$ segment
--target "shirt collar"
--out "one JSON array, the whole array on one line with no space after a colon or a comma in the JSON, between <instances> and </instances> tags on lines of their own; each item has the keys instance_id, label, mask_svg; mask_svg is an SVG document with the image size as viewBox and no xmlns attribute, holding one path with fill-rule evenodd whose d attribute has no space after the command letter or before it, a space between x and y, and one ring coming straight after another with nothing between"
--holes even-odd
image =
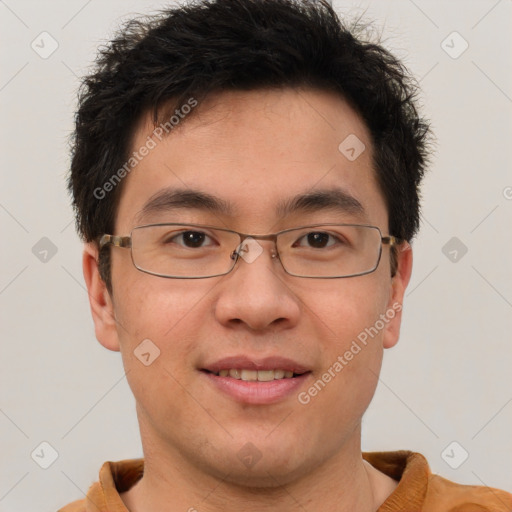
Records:
<instances>
[{"instance_id":1,"label":"shirt collar","mask_svg":"<svg viewBox=\"0 0 512 512\"><path fill-rule=\"evenodd\" d=\"M377 469L399 482L395 490L379 508L377 512L409 512L413 510L420 510L426 495L430 470L427 461L421 454L408 451L396 451L392 452L363 452L363 458ZM129 459L116 462L106 461L100 470L99 481L90 488L86 500L86 512L128 512L119 494L128 490L142 478L144 470L144 459Z\"/></svg>"}]
</instances>

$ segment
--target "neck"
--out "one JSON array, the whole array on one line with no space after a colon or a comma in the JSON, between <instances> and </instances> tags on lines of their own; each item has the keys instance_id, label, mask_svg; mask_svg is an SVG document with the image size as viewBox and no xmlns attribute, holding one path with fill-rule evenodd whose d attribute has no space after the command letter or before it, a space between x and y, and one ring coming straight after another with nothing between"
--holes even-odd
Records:
<instances>
[{"instance_id":1,"label":"neck","mask_svg":"<svg viewBox=\"0 0 512 512\"><path fill-rule=\"evenodd\" d=\"M229 472L222 477L213 476L187 461L178 453L153 438L148 443L141 428L145 460L144 475L134 487L120 496L130 512L140 512L180 510L192 512L230 512L239 511L242 503L244 511L249 512L277 510L288 512L300 510L321 510L327 512L375 512L396 487L397 482L380 472L362 459L360 444L360 426L352 438L333 457L299 477L288 481L284 485L279 475L272 475L273 485L256 487L244 486L230 478Z\"/></svg>"}]
</instances>

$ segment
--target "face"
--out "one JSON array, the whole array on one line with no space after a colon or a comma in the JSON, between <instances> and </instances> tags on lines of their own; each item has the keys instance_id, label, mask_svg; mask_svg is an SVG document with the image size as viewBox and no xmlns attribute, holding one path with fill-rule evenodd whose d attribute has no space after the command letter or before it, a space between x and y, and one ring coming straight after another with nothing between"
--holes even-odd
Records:
<instances>
[{"instance_id":1,"label":"face","mask_svg":"<svg viewBox=\"0 0 512 512\"><path fill-rule=\"evenodd\" d=\"M134 393L145 454L164 457L213 476L251 485L274 485L286 483L350 451L359 450L360 420L374 393L381 364L383 349L394 345L398 338L402 296L411 271L411 249L399 250L397 275L391 278L388 246L384 245L379 265L374 273L342 279L309 279L287 275L278 259L272 257L273 241L259 241L263 251L252 263L240 258L231 274L205 279L167 279L140 272L133 266L128 249L112 248L112 297L98 276L95 247L87 246L84 255L84 272L89 289L98 340L107 348L121 351L129 385ZM388 215L375 177L369 133L359 116L338 95L312 90L224 92L197 106L193 116L159 142L125 179L115 225L116 235L128 235L136 225L167 222L206 224L253 234L267 234L299 226L326 223L372 224L388 235ZM265 382L247 382L215 374L223 369L286 370L302 375ZM170 194L178 189L209 194L225 207L217 209L197 201L190 203L160 200L157 207L147 208L148 203L163 192ZM278 208L299 196L317 193L332 197L334 191L341 199L335 201L314 201L306 208ZM350 135L356 135L366 148L356 159L349 158L337 148ZM133 151L144 145L154 129L147 118L138 127L133 142ZM151 340L146 358L152 363L145 366L137 356L142 340ZM265 378L281 376L267 372ZM348 207L358 202L362 208Z\"/></svg>"}]
</instances>

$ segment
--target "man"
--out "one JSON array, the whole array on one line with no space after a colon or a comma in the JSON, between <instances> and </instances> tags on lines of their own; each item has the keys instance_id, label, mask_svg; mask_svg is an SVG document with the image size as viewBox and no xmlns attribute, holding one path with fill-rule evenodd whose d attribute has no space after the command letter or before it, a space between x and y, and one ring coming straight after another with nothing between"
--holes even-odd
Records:
<instances>
[{"instance_id":1,"label":"man","mask_svg":"<svg viewBox=\"0 0 512 512\"><path fill-rule=\"evenodd\" d=\"M512 495L496 489L459 485L432 474L424 457L413 452L361 453L361 419L375 392L384 350L398 342L403 299L412 269L411 241L419 225L418 188L427 162L428 128L414 107L415 89L402 65L381 47L357 40L341 23L328 3L303 0L214 0L176 8L149 22L131 22L101 55L96 70L84 83L77 118L70 183L80 232L85 242L83 266L97 338L105 348L121 352L128 381L135 397L145 459L105 463L87 497L60 510L110 512L272 510L387 512L512 511Z\"/></svg>"}]
</instances>

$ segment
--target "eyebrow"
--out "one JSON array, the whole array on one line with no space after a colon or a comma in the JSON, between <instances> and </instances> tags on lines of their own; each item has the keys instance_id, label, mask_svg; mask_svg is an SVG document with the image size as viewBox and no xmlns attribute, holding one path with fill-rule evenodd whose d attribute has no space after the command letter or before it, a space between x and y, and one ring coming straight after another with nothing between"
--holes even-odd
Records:
<instances>
[{"instance_id":1,"label":"eyebrow","mask_svg":"<svg viewBox=\"0 0 512 512\"><path fill-rule=\"evenodd\" d=\"M208 193L199 190L166 188L151 196L138 213L136 217L137 221L140 222L151 214L167 212L178 209L192 209L208 211L214 213L232 215L234 208L230 203Z\"/></svg>"},{"instance_id":2,"label":"eyebrow","mask_svg":"<svg viewBox=\"0 0 512 512\"><path fill-rule=\"evenodd\" d=\"M313 213L325 210L330 210L345 214L354 215L360 217L364 217L366 213L364 208L358 199L347 192L339 188L330 188L317 190L319 189L304 194L298 195L279 204L277 210L278 215L284 217L296 212Z\"/></svg>"},{"instance_id":3,"label":"eyebrow","mask_svg":"<svg viewBox=\"0 0 512 512\"><path fill-rule=\"evenodd\" d=\"M236 211L235 207L232 203L203 191L192 189L166 188L151 196L136 216L137 222L141 222L152 214L168 212L178 209L191 209L207 211L212 213L233 216ZM331 210L346 214L364 217L365 213L364 207L354 196L339 188L331 188L311 191L280 202L276 208L277 215L283 217L295 213L313 213L325 210Z\"/></svg>"}]
</instances>

